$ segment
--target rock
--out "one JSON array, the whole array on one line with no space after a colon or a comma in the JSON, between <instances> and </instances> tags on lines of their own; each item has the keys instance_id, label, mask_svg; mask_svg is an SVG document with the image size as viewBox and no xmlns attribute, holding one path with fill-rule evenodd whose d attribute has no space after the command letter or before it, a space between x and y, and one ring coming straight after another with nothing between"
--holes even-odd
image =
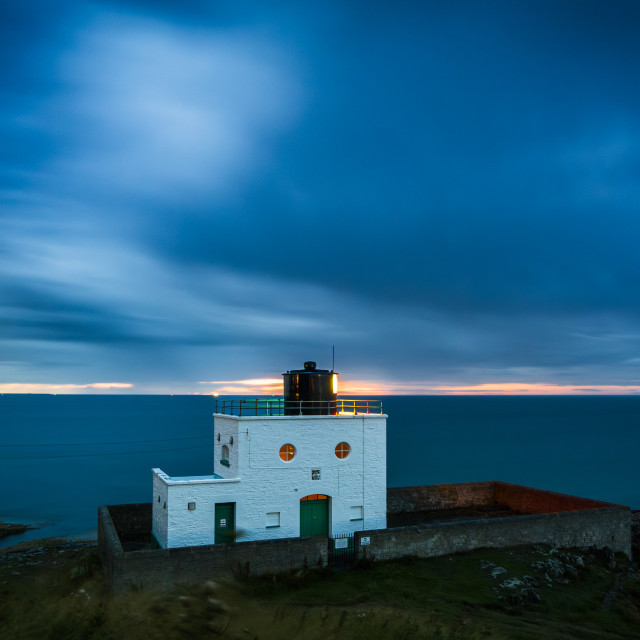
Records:
<instances>
[{"instance_id":1,"label":"rock","mask_svg":"<svg viewBox=\"0 0 640 640\"><path fill-rule=\"evenodd\" d=\"M229 611L229 609L225 603L219 600L209 597L207 601L208 608L212 611L218 613L225 613Z\"/></svg>"},{"instance_id":2,"label":"rock","mask_svg":"<svg viewBox=\"0 0 640 640\"><path fill-rule=\"evenodd\" d=\"M536 561L530 565L533 568L545 572L547 579L556 578L554 579L562 578L565 574L565 567L561 561L555 558L548 558L550 559Z\"/></svg>"},{"instance_id":3,"label":"rock","mask_svg":"<svg viewBox=\"0 0 640 640\"><path fill-rule=\"evenodd\" d=\"M498 566L495 566L491 572L491 577L495 578L500 575L508 573L507 572L507 570L502 567Z\"/></svg>"},{"instance_id":4,"label":"rock","mask_svg":"<svg viewBox=\"0 0 640 640\"><path fill-rule=\"evenodd\" d=\"M526 602L535 603L533 604L541 603L542 599L539 593L530 587L526 587L520 590L520 595L522 599Z\"/></svg>"},{"instance_id":5,"label":"rock","mask_svg":"<svg viewBox=\"0 0 640 640\"><path fill-rule=\"evenodd\" d=\"M512 589L525 584L518 578L510 578L512 579L505 580L500 586L504 588L507 588Z\"/></svg>"},{"instance_id":6,"label":"rock","mask_svg":"<svg viewBox=\"0 0 640 640\"><path fill-rule=\"evenodd\" d=\"M219 589L219 585L210 579L209 581L205 582L203 586L205 591L212 594L217 592Z\"/></svg>"},{"instance_id":7,"label":"rock","mask_svg":"<svg viewBox=\"0 0 640 640\"><path fill-rule=\"evenodd\" d=\"M494 562L482 560L481 559L480 564L481 569L487 569L492 568L496 566Z\"/></svg>"}]
</instances>

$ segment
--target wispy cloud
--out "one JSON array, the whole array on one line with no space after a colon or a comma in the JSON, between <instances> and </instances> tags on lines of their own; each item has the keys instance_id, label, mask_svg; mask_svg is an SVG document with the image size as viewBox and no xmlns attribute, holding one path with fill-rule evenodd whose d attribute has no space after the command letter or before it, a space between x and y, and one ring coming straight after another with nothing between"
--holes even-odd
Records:
<instances>
[{"instance_id":1,"label":"wispy cloud","mask_svg":"<svg viewBox=\"0 0 640 640\"><path fill-rule=\"evenodd\" d=\"M224 199L246 184L246 178L269 159L269 140L292 124L300 108L301 93L281 48L250 30L190 29L141 15L105 13L94 16L79 33L73 48L65 51L58 61L59 89L37 116L40 125L51 128L59 142L59 152L42 171L47 189L72 193L80 197L124 203L145 203L165 206L201 198Z\"/></svg>"},{"instance_id":2,"label":"wispy cloud","mask_svg":"<svg viewBox=\"0 0 640 640\"><path fill-rule=\"evenodd\" d=\"M0 393L43 394L58 394L82 392L88 390L98 390L102 391L111 390L120 390L131 389L134 385L130 383L112 382L96 382L98 383L76 384L58 384L36 383L0 383Z\"/></svg>"},{"instance_id":3,"label":"wispy cloud","mask_svg":"<svg viewBox=\"0 0 640 640\"><path fill-rule=\"evenodd\" d=\"M283 380L274 378L270 379L266 379L256 379L234 380L221 381L199 382L199 384L208 385L213 385L213 389L207 392L215 395L243 395L247 394L270 395L283 394Z\"/></svg>"}]
</instances>

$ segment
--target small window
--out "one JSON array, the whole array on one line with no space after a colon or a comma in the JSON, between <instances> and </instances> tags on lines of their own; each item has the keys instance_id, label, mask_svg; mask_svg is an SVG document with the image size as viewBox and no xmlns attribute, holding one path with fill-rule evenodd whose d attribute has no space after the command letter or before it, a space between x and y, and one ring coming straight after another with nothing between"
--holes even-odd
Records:
<instances>
[{"instance_id":1,"label":"small window","mask_svg":"<svg viewBox=\"0 0 640 640\"><path fill-rule=\"evenodd\" d=\"M222 459L225 460L229 460L229 448L227 445L223 445L222 448Z\"/></svg>"},{"instance_id":2,"label":"small window","mask_svg":"<svg viewBox=\"0 0 640 640\"><path fill-rule=\"evenodd\" d=\"M273 528L280 527L280 512L268 512L266 515L266 528Z\"/></svg>"},{"instance_id":3,"label":"small window","mask_svg":"<svg viewBox=\"0 0 640 640\"><path fill-rule=\"evenodd\" d=\"M347 458L351 451L351 448L349 444L345 442L340 442L335 448L335 454L337 458L342 459Z\"/></svg>"},{"instance_id":4,"label":"small window","mask_svg":"<svg viewBox=\"0 0 640 640\"><path fill-rule=\"evenodd\" d=\"M352 521L363 520L363 507L361 506L354 506L350 508L350 520Z\"/></svg>"},{"instance_id":5,"label":"small window","mask_svg":"<svg viewBox=\"0 0 640 640\"><path fill-rule=\"evenodd\" d=\"M188 510L195 510L196 506L196 503L194 502L189 502L188 505Z\"/></svg>"},{"instance_id":6,"label":"small window","mask_svg":"<svg viewBox=\"0 0 640 640\"><path fill-rule=\"evenodd\" d=\"M233 435L232 437L231 435L229 444L232 445L233 445L234 441Z\"/></svg>"},{"instance_id":7,"label":"small window","mask_svg":"<svg viewBox=\"0 0 640 640\"><path fill-rule=\"evenodd\" d=\"M285 444L280 448L279 455L283 461L288 462L292 460L296 454L296 450L294 446L290 444Z\"/></svg>"}]
</instances>

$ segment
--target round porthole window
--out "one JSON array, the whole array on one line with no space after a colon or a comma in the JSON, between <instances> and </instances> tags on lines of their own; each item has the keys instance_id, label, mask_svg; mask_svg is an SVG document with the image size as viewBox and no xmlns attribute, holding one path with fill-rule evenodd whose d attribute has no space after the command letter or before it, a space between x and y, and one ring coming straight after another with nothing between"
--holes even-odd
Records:
<instances>
[{"instance_id":1,"label":"round porthole window","mask_svg":"<svg viewBox=\"0 0 640 640\"><path fill-rule=\"evenodd\" d=\"M292 460L295 456L296 450L294 446L290 444L285 444L280 448L279 455L283 461L288 462Z\"/></svg>"},{"instance_id":2,"label":"round porthole window","mask_svg":"<svg viewBox=\"0 0 640 640\"><path fill-rule=\"evenodd\" d=\"M345 459L351 453L351 448L349 444L345 442L340 442L335 448L335 454L337 458L341 459Z\"/></svg>"}]
</instances>

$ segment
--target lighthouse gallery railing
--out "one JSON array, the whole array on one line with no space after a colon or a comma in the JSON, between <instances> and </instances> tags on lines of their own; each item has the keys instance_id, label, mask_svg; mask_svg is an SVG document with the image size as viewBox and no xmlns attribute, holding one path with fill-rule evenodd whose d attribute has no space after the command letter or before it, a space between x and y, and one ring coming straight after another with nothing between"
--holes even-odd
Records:
<instances>
[{"instance_id":1,"label":"lighthouse gallery railing","mask_svg":"<svg viewBox=\"0 0 640 640\"><path fill-rule=\"evenodd\" d=\"M338 415L361 414L383 414L382 400L354 399L338 399L334 401L293 401L280 398L256 398L254 399L216 400L215 413L239 416L271 416L294 415Z\"/></svg>"}]
</instances>

